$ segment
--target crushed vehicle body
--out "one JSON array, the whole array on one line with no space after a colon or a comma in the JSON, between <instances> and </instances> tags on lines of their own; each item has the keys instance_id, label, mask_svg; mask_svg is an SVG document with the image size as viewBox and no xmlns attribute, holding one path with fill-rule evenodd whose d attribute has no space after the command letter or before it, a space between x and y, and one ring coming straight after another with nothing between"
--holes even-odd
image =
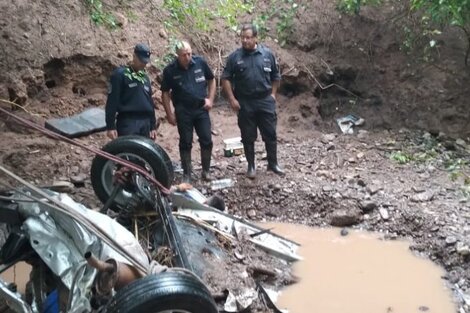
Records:
<instances>
[{"instance_id":1,"label":"crushed vehicle body","mask_svg":"<svg viewBox=\"0 0 470 313\"><path fill-rule=\"evenodd\" d=\"M299 245L254 224L211 207L203 202L204 196L196 197L177 191L165 194L174 179L170 159L164 150L152 141L145 138L132 136L117 138L102 149L138 166L162 184L157 186L141 172L137 172L98 155L93 162L91 176L93 187L98 197L104 204L101 212L91 210L73 200L70 196L35 187L0 166L1 173L18 182L22 187L2 192L0 200L0 223L7 225L9 235L0 251L0 274L22 261L28 263L32 269L24 296L16 291L13 284L0 279L0 296L13 312L51 312L44 309L53 301L60 312L182 312L195 313L224 311L229 312L240 312L261 303L271 303L269 310L278 312L271 300L261 300L271 291L278 291L285 285L294 281L290 271L291 264L301 258L296 254Z\"/></svg>"}]
</instances>

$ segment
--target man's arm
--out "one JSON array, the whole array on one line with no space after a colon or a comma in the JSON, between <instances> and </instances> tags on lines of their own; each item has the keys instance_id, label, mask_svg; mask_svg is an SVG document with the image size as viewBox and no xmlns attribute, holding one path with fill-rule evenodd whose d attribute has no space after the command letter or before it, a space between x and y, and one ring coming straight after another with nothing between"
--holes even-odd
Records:
<instances>
[{"instance_id":1,"label":"man's arm","mask_svg":"<svg viewBox=\"0 0 470 313\"><path fill-rule=\"evenodd\" d=\"M232 87L230 80L222 78L221 80L222 88L227 97L230 102L233 100L235 100L235 97L233 92Z\"/></svg>"},{"instance_id":2,"label":"man's arm","mask_svg":"<svg viewBox=\"0 0 470 313\"><path fill-rule=\"evenodd\" d=\"M209 110L212 108L215 97L216 91L216 84L215 79L212 79L208 81L208 96L205 100L204 109Z\"/></svg>"},{"instance_id":3,"label":"man's arm","mask_svg":"<svg viewBox=\"0 0 470 313\"><path fill-rule=\"evenodd\" d=\"M212 70L211 69L207 63L204 58L201 58L202 62L201 64L203 68L205 78L207 82L208 94L207 98L205 100L204 109L209 110L212 108L215 97L216 91L216 86L215 77Z\"/></svg>"},{"instance_id":4,"label":"man's arm","mask_svg":"<svg viewBox=\"0 0 470 313\"><path fill-rule=\"evenodd\" d=\"M235 97L233 92L231 82L227 79L222 78L222 87L227 97L232 108L235 112L238 112L240 110L240 106L238 101Z\"/></svg>"},{"instance_id":5,"label":"man's arm","mask_svg":"<svg viewBox=\"0 0 470 313\"><path fill-rule=\"evenodd\" d=\"M106 104L105 109L105 119L107 132L107 136L111 139L117 138L116 123L116 118L117 110L120 102L121 86L122 76L117 70L112 73L109 83L108 90L108 95Z\"/></svg>"},{"instance_id":6,"label":"man's arm","mask_svg":"<svg viewBox=\"0 0 470 313\"><path fill-rule=\"evenodd\" d=\"M221 80L222 88L227 97L232 108L236 113L240 110L240 106L238 101L235 97L233 92L232 85L230 79L232 78L233 70L233 54L231 54L228 58L226 62L226 65L221 76Z\"/></svg>"},{"instance_id":7,"label":"man's arm","mask_svg":"<svg viewBox=\"0 0 470 313\"><path fill-rule=\"evenodd\" d=\"M151 130L156 130L156 123L155 108L155 104L152 95L153 95L152 88L150 81L149 82L149 88L150 102L151 106L153 109L153 116L151 116Z\"/></svg>"},{"instance_id":8,"label":"man's arm","mask_svg":"<svg viewBox=\"0 0 470 313\"><path fill-rule=\"evenodd\" d=\"M276 98L277 91L280 85L281 75L280 76L279 66L275 57L273 53L271 52L270 51L272 63L271 64L271 73L272 91L272 95L275 100Z\"/></svg>"},{"instance_id":9,"label":"man's arm","mask_svg":"<svg viewBox=\"0 0 470 313\"><path fill-rule=\"evenodd\" d=\"M164 107L166 115L167 121L172 125L176 125L176 119L171 107L171 99L170 92L172 89L170 77L170 71L168 67L168 66L164 69L163 73L163 77L160 90L162 91L162 103Z\"/></svg>"},{"instance_id":10,"label":"man's arm","mask_svg":"<svg viewBox=\"0 0 470 313\"><path fill-rule=\"evenodd\" d=\"M171 101L170 92L168 91L162 91L162 102L166 113L166 117L168 121L171 125L176 125L176 119L171 107Z\"/></svg>"},{"instance_id":11,"label":"man's arm","mask_svg":"<svg viewBox=\"0 0 470 313\"><path fill-rule=\"evenodd\" d=\"M208 88L208 97L211 101L212 102L214 101L216 92L216 83L215 79L213 79L209 81Z\"/></svg>"},{"instance_id":12,"label":"man's arm","mask_svg":"<svg viewBox=\"0 0 470 313\"><path fill-rule=\"evenodd\" d=\"M275 100L276 98L277 91L280 85L280 80L274 80L276 81L272 81L272 91L271 95L272 95Z\"/></svg>"},{"instance_id":13,"label":"man's arm","mask_svg":"<svg viewBox=\"0 0 470 313\"><path fill-rule=\"evenodd\" d=\"M121 85L121 76L119 72L115 71L111 76L108 87L108 95L106 104L105 109L105 114L106 126L108 130L116 129L115 120L118 107L120 101Z\"/></svg>"}]
</instances>

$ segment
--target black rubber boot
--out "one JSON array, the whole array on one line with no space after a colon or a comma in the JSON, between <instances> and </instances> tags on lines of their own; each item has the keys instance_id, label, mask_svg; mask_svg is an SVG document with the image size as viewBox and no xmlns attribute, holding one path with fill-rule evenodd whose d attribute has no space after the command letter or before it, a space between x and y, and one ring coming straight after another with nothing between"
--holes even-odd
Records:
<instances>
[{"instance_id":1,"label":"black rubber boot","mask_svg":"<svg viewBox=\"0 0 470 313\"><path fill-rule=\"evenodd\" d=\"M281 176L285 175L285 173L283 169L278 165L277 156L277 142L266 142L265 144L266 148L268 163L268 169Z\"/></svg>"},{"instance_id":2,"label":"black rubber boot","mask_svg":"<svg viewBox=\"0 0 470 313\"><path fill-rule=\"evenodd\" d=\"M256 175L255 160L255 155L254 144L244 144L244 150L245 156L247 160L248 166L247 170L246 175L249 179L255 179Z\"/></svg>"},{"instance_id":3,"label":"black rubber boot","mask_svg":"<svg viewBox=\"0 0 470 313\"><path fill-rule=\"evenodd\" d=\"M191 151L189 150L180 150L181 165L183 169L183 182L190 183L191 181Z\"/></svg>"},{"instance_id":4,"label":"black rubber boot","mask_svg":"<svg viewBox=\"0 0 470 313\"><path fill-rule=\"evenodd\" d=\"M209 149L205 148L206 149L201 149L201 154L202 174L202 179L206 181L211 181L212 179L211 175L210 174L210 167L212 150L210 147Z\"/></svg>"}]
</instances>

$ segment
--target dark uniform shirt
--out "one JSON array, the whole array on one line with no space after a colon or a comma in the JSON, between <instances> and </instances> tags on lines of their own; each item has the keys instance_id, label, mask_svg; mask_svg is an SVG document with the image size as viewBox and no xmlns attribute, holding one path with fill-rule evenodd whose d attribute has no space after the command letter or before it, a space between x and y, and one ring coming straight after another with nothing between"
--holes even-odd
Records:
<instances>
[{"instance_id":1,"label":"dark uniform shirt","mask_svg":"<svg viewBox=\"0 0 470 313\"><path fill-rule=\"evenodd\" d=\"M146 74L142 76L143 83L135 78L129 77L133 70L130 67L122 66L113 71L112 75L111 75L106 106L106 121L107 129L111 130L116 128L116 114L120 115L139 116L141 117L148 116L151 121L151 130L154 130L156 121L150 80Z\"/></svg>"},{"instance_id":2,"label":"dark uniform shirt","mask_svg":"<svg viewBox=\"0 0 470 313\"><path fill-rule=\"evenodd\" d=\"M272 81L277 81L281 79L276 60L270 49L259 44L254 51L248 51L242 48L236 50L230 54L223 72L221 78L229 80L231 82L234 94L237 99L258 99L266 97L272 90Z\"/></svg>"},{"instance_id":3,"label":"dark uniform shirt","mask_svg":"<svg viewBox=\"0 0 470 313\"><path fill-rule=\"evenodd\" d=\"M192 59L187 70L180 66L177 60L175 60L167 66L165 68L163 72L163 80L161 86L161 91L164 92L172 91L171 95L174 106L183 106L196 108L204 105L207 95L207 80L211 80L214 79L214 75L207 63L201 56L192 56Z\"/></svg>"}]
</instances>

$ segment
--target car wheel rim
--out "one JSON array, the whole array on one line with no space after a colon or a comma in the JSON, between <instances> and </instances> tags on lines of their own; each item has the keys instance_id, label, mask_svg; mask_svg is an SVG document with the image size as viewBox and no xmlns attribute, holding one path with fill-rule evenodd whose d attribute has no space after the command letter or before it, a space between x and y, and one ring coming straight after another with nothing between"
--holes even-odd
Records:
<instances>
[{"instance_id":1,"label":"car wheel rim","mask_svg":"<svg viewBox=\"0 0 470 313\"><path fill-rule=\"evenodd\" d=\"M104 189L108 196L113 192L114 186L113 182L113 178L118 166L115 162L108 160L103 167L101 174L101 181ZM131 153L124 153L116 154L116 156L128 161L135 163L143 168L150 174L155 177L155 173L149 163L145 159L138 155ZM125 188L117 194L114 201L118 205L123 206L127 205L134 195L135 191ZM172 310L167 313L173 313ZM181 311L185 313L187 312Z\"/></svg>"}]
</instances>

